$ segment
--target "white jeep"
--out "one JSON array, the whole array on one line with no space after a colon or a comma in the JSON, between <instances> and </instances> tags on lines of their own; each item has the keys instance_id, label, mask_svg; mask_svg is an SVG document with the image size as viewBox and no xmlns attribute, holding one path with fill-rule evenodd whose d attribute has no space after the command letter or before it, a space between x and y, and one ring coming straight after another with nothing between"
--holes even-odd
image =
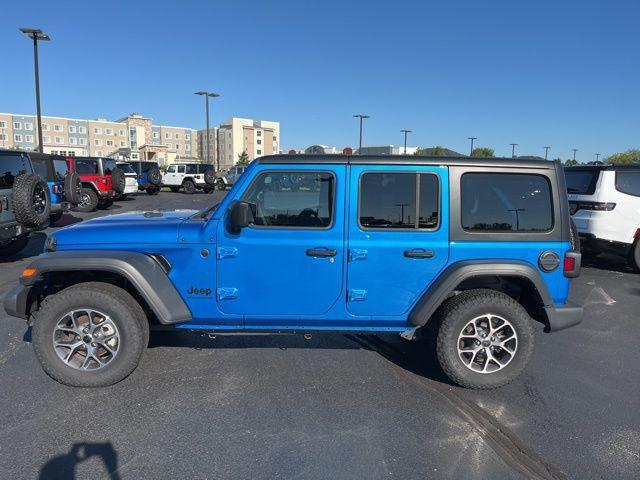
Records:
<instances>
[{"instance_id":1,"label":"white jeep","mask_svg":"<svg viewBox=\"0 0 640 480\"><path fill-rule=\"evenodd\" d=\"M640 165L621 166L609 165L590 165L586 166L569 167L565 169L570 212L578 230L584 252L596 255L604 250L625 256L635 271L640 272Z\"/></svg>"},{"instance_id":2,"label":"white jeep","mask_svg":"<svg viewBox=\"0 0 640 480\"><path fill-rule=\"evenodd\" d=\"M189 163L179 164L171 164L163 176L163 185L168 187L174 192L178 192L182 187L185 193L191 194L198 190L202 190L206 193L210 193L214 191L216 177L215 172L212 166L208 164Z\"/></svg>"}]
</instances>

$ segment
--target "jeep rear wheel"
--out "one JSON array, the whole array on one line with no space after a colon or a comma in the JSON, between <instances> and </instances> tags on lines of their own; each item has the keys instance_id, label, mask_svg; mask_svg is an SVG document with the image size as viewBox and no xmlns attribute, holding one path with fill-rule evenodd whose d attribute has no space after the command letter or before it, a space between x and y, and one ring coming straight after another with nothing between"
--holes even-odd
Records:
<instances>
[{"instance_id":1,"label":"jeep rear wheel","mask_svg":"<svg viewBox=\"0 0 640 480\"><path fill-rule=\"evenodd\" d=\"M97 208L98 202L98 196L92 188L88 187L82 187L81 191L80 202L74 208L75 211L84 212L93 212Z\"/></svg>"},{"instance_id":2,"label":"jeep rear wheel","mask_svg":"<svg viewBox=\"0 0 640 480\"><path fill-rule=\"evenodd\" d=\"M142 353L148 342L149 332L148 322L142 309L129 293L111 284L92 282L74 285L46 298L35 316L33 331L33 344L36 355L46 373L58 382L71 386L91 387L106 386L116 383L128 376L137 366Z\"/></svg>"},{"instance_id":3,"label":"jeep rear wheel","mask_svg":"<svg viewBox=\"0 0 640 480\"><path fill-rule=\"evenodd\" d=\"M640 240L636 240L631 249L629 253L628 259L631 266L636 273L640 273Z\"/></svg>"},{"instance_id":4,"label":"jeep rear wheel","mask_svg":"<svg viewBox=\"0 0 640 480\"><path fill-rule=\"evenodd\" d=\"M195 193L196 187L193 181L189 180L185 180L183 183L184 191L187 194L191 194Z\"/></svg>"},{"instance_id":5,"label":"jeep rear wheel","mask_svg":"<svg viewBox=\"0 0 640 480\"><path fill-rule=\"evenodd\" d=\"M441 311L441 321L437 338L437 356L442 369L451 380L460 386L477 389L488 389L503 386L515 379L525 368L532 354L534 345L534 334L529 315L523 307L509 296L497 291L479 289L464 292L446 302Z\"/></svg>"},{"instance_id":6,"label":"jeep rear wheel","mask_svg":"<svg viewBox=\"0 0 640 480\"><path fill-rule=\"evenodd\" d=\"M41 176L34 174L22 174L17 177L14 182L12 195L13 199L13 207L15 218L20 223L32 227L38 227L46 223L49 219L51 204L49 189L48 185Z\"/></svg>"},{"instance_id":7,"label":"jeep rear wheel","mask_svg":"<svg viewBox=\"0 0 640 480\"><path fill-rule=\"evenodd\" d=\"M223 179L222 178L218 178L216 181L216 186L218 190L225 190L226 185Z\"/></svg>"}]
</instances>

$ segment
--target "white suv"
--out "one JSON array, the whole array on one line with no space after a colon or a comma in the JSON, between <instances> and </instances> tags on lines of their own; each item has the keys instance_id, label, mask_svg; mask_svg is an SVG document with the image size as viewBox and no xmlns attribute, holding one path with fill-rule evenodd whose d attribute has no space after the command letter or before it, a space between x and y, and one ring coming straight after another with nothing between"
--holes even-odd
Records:
<instances>
[{"instance_id":1,"label":"white suv","mask_svg":"<svg viewBox=\"0 0 640 480\"><path fill-rule=\"evenodd\" d=\"M125 162L117 162L117 167L123 170L125 175L125 188L122 194L119 195L119 199L124 199L127 195L138 192L138 185L137 174L132 168L130 164Z\"/></svg>"},{"instance_id":2,"label":"white suv","mask_svg":"<svg viewBox=\"0 0 640 480\"><path fill-rule=\"evenodd\" d=\"M570 211L581 238L583 250L587 253L597 254L603 251L610 251L625 256L635 271L640 272L640 165L626 166L592 165L565 168Z\"/></svg>"},{"instance_id":3,"label":"white suv","mask_svg":"<svg viewBox=\"0 0 640 480\"><path fill-rule=\"evenodd\" d=\"M215 172L212 166L207 164L187 163L189 164L173 164L169 166L166 172L163 176L163 185L169 187L173 192L177 192L183 187L186 194L191 194L198 190L202 190L206 193L211 193L214 189L216 179Z\"/></svg>"}]
</instances>

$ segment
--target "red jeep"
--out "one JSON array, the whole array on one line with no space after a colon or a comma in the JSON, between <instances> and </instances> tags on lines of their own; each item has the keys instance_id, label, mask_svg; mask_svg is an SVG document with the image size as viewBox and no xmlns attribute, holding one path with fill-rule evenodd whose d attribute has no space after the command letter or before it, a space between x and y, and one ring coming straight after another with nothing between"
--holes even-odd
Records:
<instances>
[{"instance_id":1,"label":"red jeep","mask_svg":"<svg viewBox=\"0 0 640 480\"><path fill-rule=\"evenodd\" d=\"M124 192L125 184L125 176L123 171L116 166L116 160L110 158L94 157L66 157L70 172L77 172L80 177L82 188L81 202L73 209L82 212L90 212L96 210L96 208L105 209L109 208L113 203L116 196Z\"/></svg>"}]
</instances>

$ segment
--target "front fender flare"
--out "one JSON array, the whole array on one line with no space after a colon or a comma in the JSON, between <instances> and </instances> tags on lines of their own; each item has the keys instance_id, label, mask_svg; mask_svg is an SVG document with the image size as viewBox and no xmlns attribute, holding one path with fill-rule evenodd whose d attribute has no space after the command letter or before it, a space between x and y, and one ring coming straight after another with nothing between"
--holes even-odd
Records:
<instances>
[{"instance_id":1,"label":"front fender flare","mask_svg":"<svg viewBox=\"0 0 640 480\"><path fill-rule=\"evenodd\" d=\"M536 269L526 262L514 260L469 260L454 263L444 270L438 278L423 294L412 310L409 315L409 323L418 327L426 325L436 311L461 282L470 278L480 276L504 276L525 278L533 283L542 300L544 308L553 306L553 302L546 285L540 274Z\"/></svg>"},{"instance_id":2,"label":"front fender flare","mask_svg":"<svg viewBox=\"0 0 640 480\"><path fill-rule=\"evenodd\" d=\"M188 307L169 278L163 266L149 255L136 252L102 250L86 250L82 251L62 251L43 254L29 265L37 271L33 277L22 277L20 281L24 286L31 286L43 280L43 274L50 272L80 271L97 272L108 272L121 275L127 279L146 302L154 313L161 324L174 324L191 320L192 316Z\"/></svg>"}]
</instances>

